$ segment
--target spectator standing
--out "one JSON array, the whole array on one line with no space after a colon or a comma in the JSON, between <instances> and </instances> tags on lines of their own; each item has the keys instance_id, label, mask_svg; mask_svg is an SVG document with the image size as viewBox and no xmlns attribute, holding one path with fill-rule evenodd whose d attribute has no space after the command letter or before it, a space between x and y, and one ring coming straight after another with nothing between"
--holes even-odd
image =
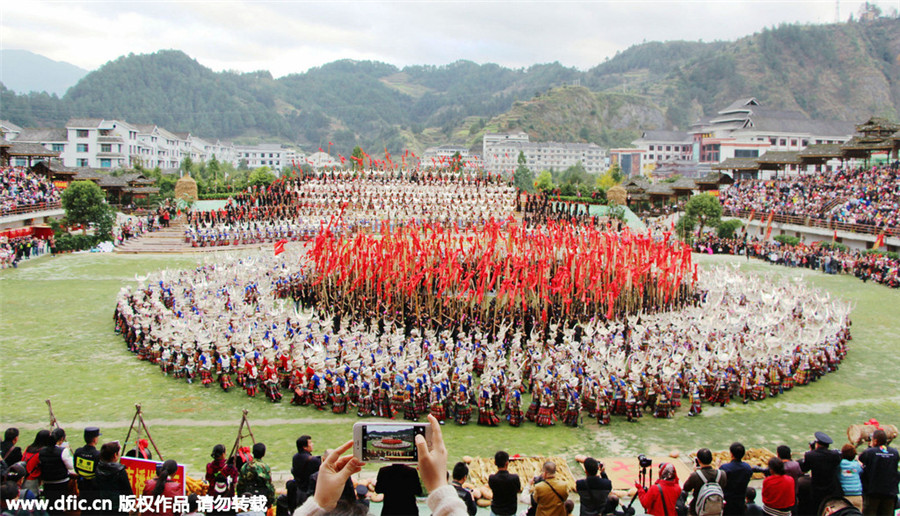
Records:
<instances>
[{"instance_id":1,"label":"spectator standing","mask_svg":"<svg viewBox=\"0 0 900 516\"><path fill-rule=\"evenodd\" d=\"M840 453L842 458L840 465L840 481L844 497L848 499L857 509L863 510L863 503L862 495L863 493L861 480L862 466L856 459L856 449L853 445L848 443L843 446Z\"/></svg>"},{"instance_id":2,"label":"spectator standing","mask_svg":"<svg viewBox=\"0 0 900 516\"><path fill-rule=\"evenodd\" d=\"M112 501L112 513L119 512L120 496L127 496L133 494L125 466L119 462L121 449L118 442L110 442L102 445L98 453L99 457L93 480L87 490L80 494L93 500L107 499Z\"/></svg>"},{"instance_id":3,"label":"spectator standing","mask_svg":"<svg viewBox=\"0 0 900 516\"><path fill-rule=\"evenodd\" d=\"M498 516L511 516L516 514L517 508L517 495L522 489L521 481L518 475L509 473L508 469L509 455L506 451L498 451L495 455L495 464L499 471L488 478L488 484L493 494L491 509L492 514Z\"/></svg>"},{"instance_id":4,"label":"spectator standing","mask_svg":"<svg viewBox=\"0 0 900 516\"><path fill-rule=\"evenodd\" d=\"M416 505L416 497L422 495L422 490L418 474L414 468L404 464L394 464L380 468L376 480L375 492L384 494L383 504L381 514L385 516L397 515L406 516L413 516L418 515L418 509Z\"/></svg>"},{"instance_id":5,"label":"spectator standing","mask_svg":"<svg viewBox=\"0 0 900 516\"><path fill-rule=\"evenodd\" d=\"M713 482L718 483L720 487L724 490L728 480L727 475L724 471L716 469L712 467L712 452L706 448L698 450L695 462L695 471L688 477L683 486L683 497L689 492L692 498L689 507L689 513L694 516L697 516L697 500L701 489L705 484Z\"/></svg>"},{"instance_id":6,"label":"spectator standing","mask_svg":"<svg viewBox=\"0 0 900 516\"><path fill-rule=\"evenodd\" d=\"M41 472L39 454L44 447L54 445L51 434L49 430L43 429L38 432L32 444L27 447L23 455L23 461L25 462L26 476L22 486L37 494L40 489L40 476Z\"/></svg>"},{"instance_id":7,"label":"spectator standing","mask_svg":"<svg viewBox=\"0 0 900 516\"><path fill-rule=\"evenodd\" d=\"M863 488L863 512L866 516L873 515L893 515L898 493L898 483L900 483L900 474L898 474L898 463L900 456L895 448L887 446L886 432L879 428L873 433L871 446L860 454L859 460L863 467L863 471L861 476Z\"/></svg>"},{"instance_id":8,"label":"spectator standing","mask_svg":"<svg viewBox=\"0 0 900 516\"><path fill-rule=\"evenodd\" d=\"M676 516L676 504L682 492L674 465L669 463L661 463L659 467L658 480L646 490L639 484L635 484L640 502L646 513L655 516Z\"/></svg>"},{"instance_id":9,"label":"spectator standing","mask_svg":"<svg viewBox=\"0 0 900 516\"><path fill-rule=\"evenodd\" d=\"M746 490L753 474L751 465L741 460L745 454L745 447L739 442L735 442L730 447L731 461L720 466L720 470L725 472L728 480L727 486L723 486L725 503L724 514L731 516L739 516L745 513L745 506Z\"/></svg>"},{"instance_id":10,"label":"spectator standing","mask_svg":"<svg viewBox=\"0 0 900 516\"><path fill-rule=\"evenodd\" d=\"M236 486L236 495L265 496L266 500L266 507L271 506L275 499L275 489L271 480L271 468L262 461L266 453L266 448L265 444L258 442L253 445L252 450L252 459L243 465L240 472Z\"/></svg>"},{"instance_id":11,"label":"spectator standing","mask_svg":"<svg viewBox=\"0 0 900 516\"><path fill-rule=\"evenodd\" d=\"M43 447L39 453L40 467L41 471L40 475L44 498L48 499L52 503L68 494L70 474L74 476L74 466L71 454L68 450L65 431L59 427L50 432L54 445Z\"/></svg>"},{"instance_id":12,"label":"spectator standing","mask_svg":"<svg viewBox=\"0 0 900 516\"><path fill-rule=\"evenodd\" d=\"M452 472L452 480L451 485L453 486L461 500L465 503L468 515L473 516L477 513L477 506L471 492L463 486L467 478L469 470L464 462L459 462L454 465Z\"/></svg>"},{"instance_id":13,"label":"spectator standing","mask_svg":"<svg viewBox=\"0 0 900 516\"><path fill-rule=\"evenodd\" d=\"M597 516L606 513L608 496L612 489L612 485L606 474L605 469L596 459L589 457L584 460L583 466L587 477L576 481L576 489L579 496L580 506L580 516Z\"/></svg>"},{"instance_id":14,"label":"spectator standing","mask_svg":"<svg viewBox=\"0 0 900 516\"><path fill-rule=\"evenodd\" d=\"M568 497L568 489L564 481L556 477L557 468L555 463L551 461L547 461L543 466L542 473L542 480L535 482L533 495L533 499L536 504L536 516L566 516L566 501Z\"/></svg>"},{"instance_id":15,"label":"spectator standing","mask_svg":"<svg viewBox=\"0 0 900 516\"><path fill-rule=\"evenodd\" d=\"M313 456L313 441L311 436L307 435L302 435L296 440L297 453L293 456L291 472L293 477L294 482L293 486L295 492L293 496L295 506L299 506L305 501L307 493L312 491L309 482L310 476L318 470L322 462L321 457ZM291 490L288 490L288 497L292 495Z\"/></svg>"},{"instance_id":16,"label":"spectator standing","mask_svg":"<svg viewBox=\"0 0 900 516\"><path fill-rule=\"evenodd\" d=\"M772 457L768 463L769 474L763 481L762 499L764 512L772 516L789 516L796 503L796 488L794 479L790 474L786 474L784 462L778 457Z\"/></svg>"},{"instance_id":17,"label":"spectator standing","mask_svg":"<svg viewBox=\"0 0 900 516\"><path fill-rule=\"evenodd\" d=\"M23 457L21 448L15 445L18 443L19 431L17 428L11 427L5 430L3 440L0 444L0 458L9 466L10 466L21 461Z\"/></svg>"},{"instance_id":18,"label":"spectator standing","mask_svg":"<svg viewBox=\"0 0 900 516\"><path fill-rule=\"evenodd\" d=\"M781 459L784 465L785 474L791 476L795 481L803 475L799 462L792 460L791 448L785 445L779 445L776 451L777 457Z\"/></svg>"},{"instance_id":19,"label":"spectator standing","mask_svg":"<svg viewBox=\"0 0 900 516\"><path fill-rule=\"evenodd\" d=\"M235 493L235 489L237 478L239 473L232 463L228 462L226 458L226 450L223 444L218 444L213 447L211 455L213 461L206 464L206 473L205 478L208 484L207 495L215 497L233 497ZM226 514L231 512L216 511L217 514Z\"/></svg>"},{"instance_id":20,"label":"spectator standing","mask_svg":"<svg viewBox=\"0 0 900 516\"><path fill-rule=\"evenodd\" d=\"M79 491L89 489L89 485L95 476L97 465L100 459L100 454L96 447L101 434L99 428L95 427L87 427L84 431L85 446L79 448L75 451L74 458L75 473L77 474Z\"/></svg>"},{"instance_id":21,"label":"spectator standing","mask_svg":"<svg viewBox=\"0 0 900 516\"><path fill-rule=\"evenodd\" d=\"M839 452L829 449L829 445L834 442L825 432L816 432L812 449L805 454L800 469L805 472L811 472L811 484L810 503L812 507L818 508L826 497L842 496L841 486L839 478L841 457Z\"/></svg>"}]
</instances>

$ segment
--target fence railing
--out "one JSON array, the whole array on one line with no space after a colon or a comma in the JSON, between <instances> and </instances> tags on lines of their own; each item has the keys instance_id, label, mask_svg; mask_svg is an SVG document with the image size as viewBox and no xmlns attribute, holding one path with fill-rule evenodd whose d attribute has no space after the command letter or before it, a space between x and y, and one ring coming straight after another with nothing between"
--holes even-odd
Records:
<instances>
[{"instance_id":1,"label":"fence railing","mask_svg":"<svg viewBox=\"0 0 900 516\"><path fill-rule=\"evenodd\" d=\"M900 228L886 228L882 226L878 226L865 224L845 223L828 219L820 219L812 217L805 217L775 214L773 217L774 222L834 230L876 235L884 231L887 236L900 237ZM722 215L740 218L749 218L751 212L748 210L732 210L724 209ZM769 215L765 213L756 212L757 220L767 220Z\"/></svg>"},{"instance_id":2,"label":"fence railing","mask_svg":"<svg viewBox=\"0 0 900 516\"><path fill-rule=\"evenodd\" d=\"M34 204L35 205L18 206L9 209L3 208L0 212L0 216L6 216L23 214L42 211L61 209L61 202L42 203Z\"/></svg>"}]
</instances>

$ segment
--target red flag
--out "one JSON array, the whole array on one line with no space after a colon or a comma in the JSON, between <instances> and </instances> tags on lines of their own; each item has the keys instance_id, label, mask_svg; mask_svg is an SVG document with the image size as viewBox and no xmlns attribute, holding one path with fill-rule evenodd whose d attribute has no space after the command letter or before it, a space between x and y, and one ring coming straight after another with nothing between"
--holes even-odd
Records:
<instances>
[{"instance_id":1,"label":"red flag","mask_svg":"<svg viewBox=\"0 0 900 516\"><path fill-rule=\"evenodd\" d=\"M288 240L284 239L283 239L276 242L275 241L274 248L274 252L275 256L279 255L285 251L284 247Z\"/></svg>"},{"instance_id":2,"label":"red flag","mask_svg":"<svg viewBox=\"0 0 900 516\"><path fill-rule=\"evenodd\" d=\"M768 240L770 238L772 229L772 223L774 216L774 211L772 211L769 215L767 222L766 234L764 240Z\"/></svg>"},{"instance_id":3,"label":"red flag","mask_svg":"<svg viewBox=\"0 0 900 516\"><path fill-rule=\"evenodd\" d=\"M884 239L885 233L883 230L877 237L873 247L873 249L878 249L884 246Z\"/></svg>"}]
</instances>

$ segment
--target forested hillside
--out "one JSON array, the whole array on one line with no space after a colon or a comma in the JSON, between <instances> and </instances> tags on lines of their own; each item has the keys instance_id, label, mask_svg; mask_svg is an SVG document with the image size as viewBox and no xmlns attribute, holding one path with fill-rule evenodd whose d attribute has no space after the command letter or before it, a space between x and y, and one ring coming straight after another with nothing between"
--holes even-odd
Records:
<instances>
[{"instance_id":1,"label":"forested hillside","mask_svg":"<svg viewBox=\"0 0 900 516\"><path fill-rule=\"evenodd\" d=\"M386 63L343 60L277 79L265 71L253 73L214 72L179 51L168 50L146 55L126 55L87 75L61 98L44 94L19 95L0 87L1 116L23 126L61 126L70 116L120 118L136 123L155 123L175 131L189 131L198 136L243 141L265 138L300 144L310 150L334 142L336 150L347 155L354 146L394 152L446 143L476 145L485 130L523 129L539 140L591 141L606 146L627 144L642 128L687 128L697 117L712 114L738 97L755 96L770 108L802 110L813 117L860 121L874 114L900 120L900 18L883 19L828 25L785 25L731 42L651 42L635 46L585 72L553 63L518 69L461 61L444 66L409 66L402 69Z\"/></svg>"}]
</instances>

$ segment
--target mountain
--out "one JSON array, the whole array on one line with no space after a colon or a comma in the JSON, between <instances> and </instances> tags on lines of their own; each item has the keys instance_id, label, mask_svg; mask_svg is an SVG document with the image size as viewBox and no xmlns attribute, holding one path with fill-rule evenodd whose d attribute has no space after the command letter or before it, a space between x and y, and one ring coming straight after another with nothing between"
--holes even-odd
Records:
<instances>
[{"instance_id":1,"label":"mountain","mask_svg":"<svg viewBox=\"0 0 900 516\"><path fill-rule=\"evenodd\" d=\"M75 84L89 72L70 63L52 60L43 56L25 50L13 49L0 50L0 81L8 88L18 93L45 92L59 96L63 96L68 88Z\"/></svg>"},{"instance_id":2,"label":"mountain","mask_svg":"<svg viewBox=\"0 0 900 516\"><path fill-rule=\"evenodd\" d=\"M395 154L407 148L419 152L429 145L452 143L478 148L484 131L519 129L529 132L535 140L589 141L605 146L625 146L643 129L687 129L698 117L709 116L741 96L757 97L768 109L799 110L812 117L859 122L874 114L900 120L900 18L880 18L873 21L820 25L783 25L731 42L650 42L632 47L584 72L552 62L519 69L462 61L443 66L410 66L402 68L380 62L343 60L277 79L265 71L251 73L213 72L177 49L152 54L122 56L84 77L60 99L44 94L21 95L0 86L0 97L6 118L22 126L63 124L69 116L120 118L136 123L155 123L174 131L189 131L197 136L252 141L264 138L299 144L309 150L335 143L333 148L347 156L356 144L375 152L386 149Z\"/></svg>"}]
</instances>

